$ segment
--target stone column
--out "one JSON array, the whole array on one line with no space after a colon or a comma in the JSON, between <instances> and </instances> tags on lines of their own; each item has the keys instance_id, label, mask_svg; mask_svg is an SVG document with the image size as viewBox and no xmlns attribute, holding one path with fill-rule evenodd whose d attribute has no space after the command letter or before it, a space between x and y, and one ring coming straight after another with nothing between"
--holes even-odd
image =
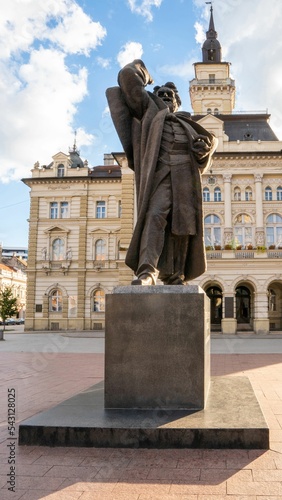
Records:
<instances>
[{"instance_id":1,"label":"stone column","mask_svg":"<svg viewBox=\"0 0 282 500\"><path fill-rule=\"evenodd\" d=\"M255 174L254 176L255 182L255 191L256 213L256 235L255 233L256 246L264 246L265 244L265 236L263 220L263 206L262 185L263 175L259 174Z\"/></svg>"},{"instance_id":2,"label":"stone column","mask_svg":"<svg viewBox=\"0 0 282 500\"><path fill-rule=\"evenodd\" d=\"M31 197L30 211L29 234L29 245L28 243L29 251L28 256L27 279L26 304L25 331L34 330L35 326L34 324L35 318L35 305L36 283L36 277L37 273L36 268L36 258L37 250L38 230L39 208L39 197Z\"/></svg>"},{"instance_id":3,"label":"stone column","mask_svg":"<svg viewBox=\"0 0 282 500\"><path fill-rule=\"evenodd\" d=\"M85 195L80 197L80 219L79 234L78 257L77 287L78 302L77 303L77 329L83 330L85 321L85 291L86 269L86 257L87 235L87 200L89 196Z\"/></svg>"},{"instance_id":4,"label":"stone column","mask_svg":"<svg viewBox=\"0 0 282 500\"><path fill-rule=\"evenodd\" d=\"M254 310L253 329L256 334L269 334L269 322L268 301L268 297L267 292L263 291L264 292L257 292L254 296Z\"/></svg>"},{"instance_id":5,"label":"stone column","mask_svg":"<svg viewBox=\"0 0 282 500\"><path fill-rule=\"evenodd\" d=\"M231 200L231 185L232 175L230 174L225 174L224 176L223 174L224 188L224 214L225 218L224 229L224 245L228 245L232 243L233 235L232 223Z\"/></svg>"}]
</instances>

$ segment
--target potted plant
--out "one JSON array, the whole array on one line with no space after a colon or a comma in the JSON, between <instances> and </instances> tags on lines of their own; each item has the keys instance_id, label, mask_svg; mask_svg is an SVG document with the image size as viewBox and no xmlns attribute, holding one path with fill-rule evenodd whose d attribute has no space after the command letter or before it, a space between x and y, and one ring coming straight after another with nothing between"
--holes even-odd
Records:
<instances>
[{"instance_id":1,"label":"potted plant","mask_svg":"<svg viewBox=\"0 0 282 500\"><path fill-rule=\"evenodd\" d=\"M268 248L271 250L274 250L275 249L275 245L273 243L271 246L270 244Z\"/></svg>"},{"instance_id":2,"label":"potted plant","mask_svg":"<svg viewBox=\"0 0 282 500\"><path fill-rule=\"evenodd\" d=\"M242 245L237 245L236 248L236 250L242 250Z\"/></svg>"},{"instance_id":3,"label":"potted plant","mask_svg":"<svg viewBox=\"0 0 282 500\"><path fill-rule=\"evenodd\" d=\"M232 245L230 244L226 244L224 247L225 250L232 250Z\"/></svg>"},{"instance_id":4,"label":"potted plant","mask_svg":"<svg viewBox=\"0 0 282 500\"><path fill-rule=\"evenodd\" d=\"M248 244L246 247L247 250L252 250L253 249L253 245L252 244Z\"/></svg>"},{"instance_id":5,"label":"potted plant","mask_svg":"<svg viewBox=\"0 0 282 500\"><path fill-rule=\"evenodd\" d=\"M216 244L215 247L214 245L215 250L221 250L221 245Z\"/></svg>"}]
</instances>

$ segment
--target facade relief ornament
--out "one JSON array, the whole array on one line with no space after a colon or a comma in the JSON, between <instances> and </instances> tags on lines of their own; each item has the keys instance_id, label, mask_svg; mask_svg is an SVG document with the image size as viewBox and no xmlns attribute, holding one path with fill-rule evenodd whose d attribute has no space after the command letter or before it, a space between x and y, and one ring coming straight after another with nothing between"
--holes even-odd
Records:
<instances>
[{"instance_id":1,"label":"facade relief ornament","mask_svg":"<svg viewBox=\"0 0 282 500\"><path fill-rule=\"evenodd\" d=\"M255 182L262 182L263 178L263 174L256 173L255 175L254 173Z\"/></svg>"},{"instance_id":2,"label":"facade relief ornament","mask_svg":"<svg viewBox=\"0 0 282 500\"><path fill-rule=\"evenodd\" d=\"M231 182L232 178L232 174L225 174L224 173L223 178L224 183Z\"/></svg>"},{"instance_id":3,"label":"facade relief ornament","mask_svg":"<svg viewBox=\"0 0 282 500\"><path fill-rule=\"evenodd\" d=\"M224 245L228 245L232 244L233 237L233 233L232 229L228 229L226 230L225 228L224 233Z\"/></svg>"},{"instance_id":4,"label":"facade relief ornament","mask_svg":"<svg viewBox=\"0 0 282 500\"><path fill-rule=\"evenodd\" d=\"M256 241L256 246L264 246L265 244L265 236L264 231L260 230L257 230L256 233L255 237Z\"/></svg>"}]
</instances>

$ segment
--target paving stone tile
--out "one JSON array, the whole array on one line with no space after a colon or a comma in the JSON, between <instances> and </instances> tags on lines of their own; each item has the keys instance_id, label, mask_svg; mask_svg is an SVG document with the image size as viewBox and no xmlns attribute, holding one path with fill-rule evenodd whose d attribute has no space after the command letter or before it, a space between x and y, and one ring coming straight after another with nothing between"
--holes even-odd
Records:
<instances>
[{"instance_id":1,"label":"paving stone tile","mask_svg":"<svg viewBox=\"0 0 282 500\"><path fill-rule=\"evenodd\" d=\"M84 467L58 466L56 465L49 469L45 476L46 477L54 478L58 477L63 478L70 478L75 477L81 480L91 480L96 476L99 469L94 467Z\"/></svg>"},{"instance_id":2,"label":"paving stone tile","mask_svg":"<svg viewBox=\"0 0 282 500\"><path fill-rule=\"evenodd\" d=\"M77 492L73 491L74 492L58 491L54 492L50 491L30 490L29 491L25 493L21 498L20 496L20 500L79 500L81 497L81 492ZM12 500L11 498L8 500Z\"/></svg>"},{"instance_id":3,"label":"paving stone tile","mask_svg":"<svg viewBox=\"0 0 282 500\"><path fill-rule=\"evenodd\" d=\"M16 464L16 472L17 476L32 476L39 477L43 476L49 471L52 466L50 465L44 465Z\"/></svg>"},{"instance_id":4,"label":"paving stone tile","mask_svg":"<svg viewBox=\"0 0 282 500\"><path fill-rule=\"evenodd\" d=\"M19 476L17 479L17 489L28 490L45 490L56 491L61 486L64 481L64 478L60 478L58 477L54 478L43 476L45 477L34 477Z\"/></svg>"},{"instance_id":5,"label":"paving stone tile","mask_svg":"<svg viewBox=\"0 0 282 500\"><path fill-rule=\"evenodd\" d=\"M227 495L231 494L252 495L267 495L271 496L275 495L279 495L281 491L281 486L279 482L268 482L264 481L256 482L257 481L249 482L242 482L229 480L227 483Z\"/></svg>"},{"instance_id":6,"label":"paving stone tile","mask_svg":"<svg viewBox=\"0 0 282 500\"><path fill-rule=\"evenodd\" d=\"M209 484L204 481L200 481L195 484L184 484L180 482L178 483L173 482L170 489L170 494L178 495L181 499L180 495L195 494L197 495L204 494L211 496L212 495L219 495L226 494L226 484L225 482L218 484Z\"/></svg>"},{"instance_id":7,"label":"paving stone tile","mask_svg":"<svg viewBox=\"0 0 282 500\"><path fill-rule=\"evenodd\" d=\"M198 495L180 495L182 496L176 495L170 495L172 494L166 495L157 495L145 494L141 494L138 499L139 500L196 500L198 499ZM209 499L211 498L210 496Z\"/></svg>"},{"instance_id":8,"label":"paving stone tile","mask_svg":"<svg viewBox=\"0 0 282 500\"><path fill-rule=\"evenodd\" d=\"M232 478L233 480L242 481L252 481L252 470L243 470L221 469L201 469L200 481L210 482L213 484L220 483Z\"/></svg>"},{"instance_id":9,"label":"paving stone tile","mask_svg":"<svg viewBox=\"0 0 282 500\"><path fill-rule=\"evenodd\" d=\"M150 468L149 470L148 479L151 480L160 479L164 479L176 481L180 480L191 481L198 481L200 477L200 469L196 469L192 468L188 469L181 468L183 469L157 468Z\"/></svg>"},{"instance_id":10,"label":"paving stone tile","mask_svg":"<svg viewBox=\"0 0 282 500\"><path fill-rule=\"evenodd\" d=\"M131 494L137 494L148 493L153 494L155 493L160 495L164 494L168 494L170 489L170 483L167 481L157 480L151 481L147 480L143 481L133 481L135 482L123 480L118 482L117 482L113 490L113 493L120 493L127 494L129 499Z\"/></svg>"},{"instance_id":11,"label":"paving stone tile","mask_svg":"<svg viewBox=\"0 0 282 500\"><path fill-rule=\"evenodd\" d=\"M79 465L84 466L88 466L95 467L99 468L105 466L114 467L118 468L119 467L125 467L129 468L131 463L131 459L127 458L110 457L107 459L103 459L103 454L100 459L100 457L92 457L82 458L82 463Z\"/></svg>"},{"instance_id":12,"label":"paving stone tile","mask_svg":"<svg viewBox=\"0 0 282 500\"><path fill-rule=\"evenodd\" d=\"M78 499L80 500L139 500L140 498L139 494L130 494L130 499L127 495L121 494L101 493L96 491L95 493L95 497L93 497L93 492L84 492L80 498Z\"/></svg>"},{"instance_id":13,"label":"paving stone tile","mask_svg":"<svg viewBox=\"0 0 282 500\"><path fill-rule=\"evenodd\" d=\"M51 466L55 465L68 466L77 466L82 465L83 461L83 457L63 456L41 455L40 457L36 459L33 463L33 465L47 465Z\"/></svg>"},{"instance_id":14,"label":"paving stone tile","mask_svg":"<svg viewBox=\"0 0 282 500\"><path fill-rule=\"evenodd\" d=\"M277 469L279 470L254 470L253 473L253 480L256 481L261 482L259 481L272 482L281 481L282 484L282 473L281 469Z\"/></svg>"},{"instance_id":15,"label":"paving stone tile","mask_svg":"<svg viewBox=\"0 0 282 500\"><path fill-rule=\"evenodd\" d=\"M18 490L14 492L10 491L6 489L1 489L0 492L0 496L1 500L20 500L25 492L24 490ZM38 498L40 498L39 496Z\"/></svg>"},{"instance_id":16,"label":"paving stone tile","mask_svg":"<svg viewBox=\"0 0 282 500\"><path fill-rule=\"evenodd\" d=\"M111 493L116 485L117 484L115 480L107 481L109 482L95 480L93 479L90 481L81 481L81 479L73 477L72 479L65 479L61 485L61 489L68 491L77 491L84 492L91 491L97 492Z\"/></svg>"},{"instance_id":17,"label":"paving stone tile","mask_svg":"<svg viewBox=\"0 0 282 500\"><path fill-rule=\"evenodd\" d=\"M258 498L254 495L255 496L246 495L248 496L242 495L198 495L198 499L196 500L255 500Z\"/></svg>"}]
</instances>

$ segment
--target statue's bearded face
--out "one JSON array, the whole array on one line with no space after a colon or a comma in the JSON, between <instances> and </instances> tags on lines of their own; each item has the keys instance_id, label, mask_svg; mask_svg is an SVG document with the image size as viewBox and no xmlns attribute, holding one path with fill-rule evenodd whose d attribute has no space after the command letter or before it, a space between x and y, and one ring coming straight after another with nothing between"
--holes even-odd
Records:
<instances>
[{"instance_id":1,"label":"statue's bearded face","mask_svg":"<svg viewBox=\"0 0 282 500\"><path fill-rule=\"evenodd\" d=\"M178 109L178 105L175 92L171 88L163 86L157 90L156 95L160 98L161 98L168 108L169 108L170 112L176 112Z\"/></svg>"}]
</instances>

